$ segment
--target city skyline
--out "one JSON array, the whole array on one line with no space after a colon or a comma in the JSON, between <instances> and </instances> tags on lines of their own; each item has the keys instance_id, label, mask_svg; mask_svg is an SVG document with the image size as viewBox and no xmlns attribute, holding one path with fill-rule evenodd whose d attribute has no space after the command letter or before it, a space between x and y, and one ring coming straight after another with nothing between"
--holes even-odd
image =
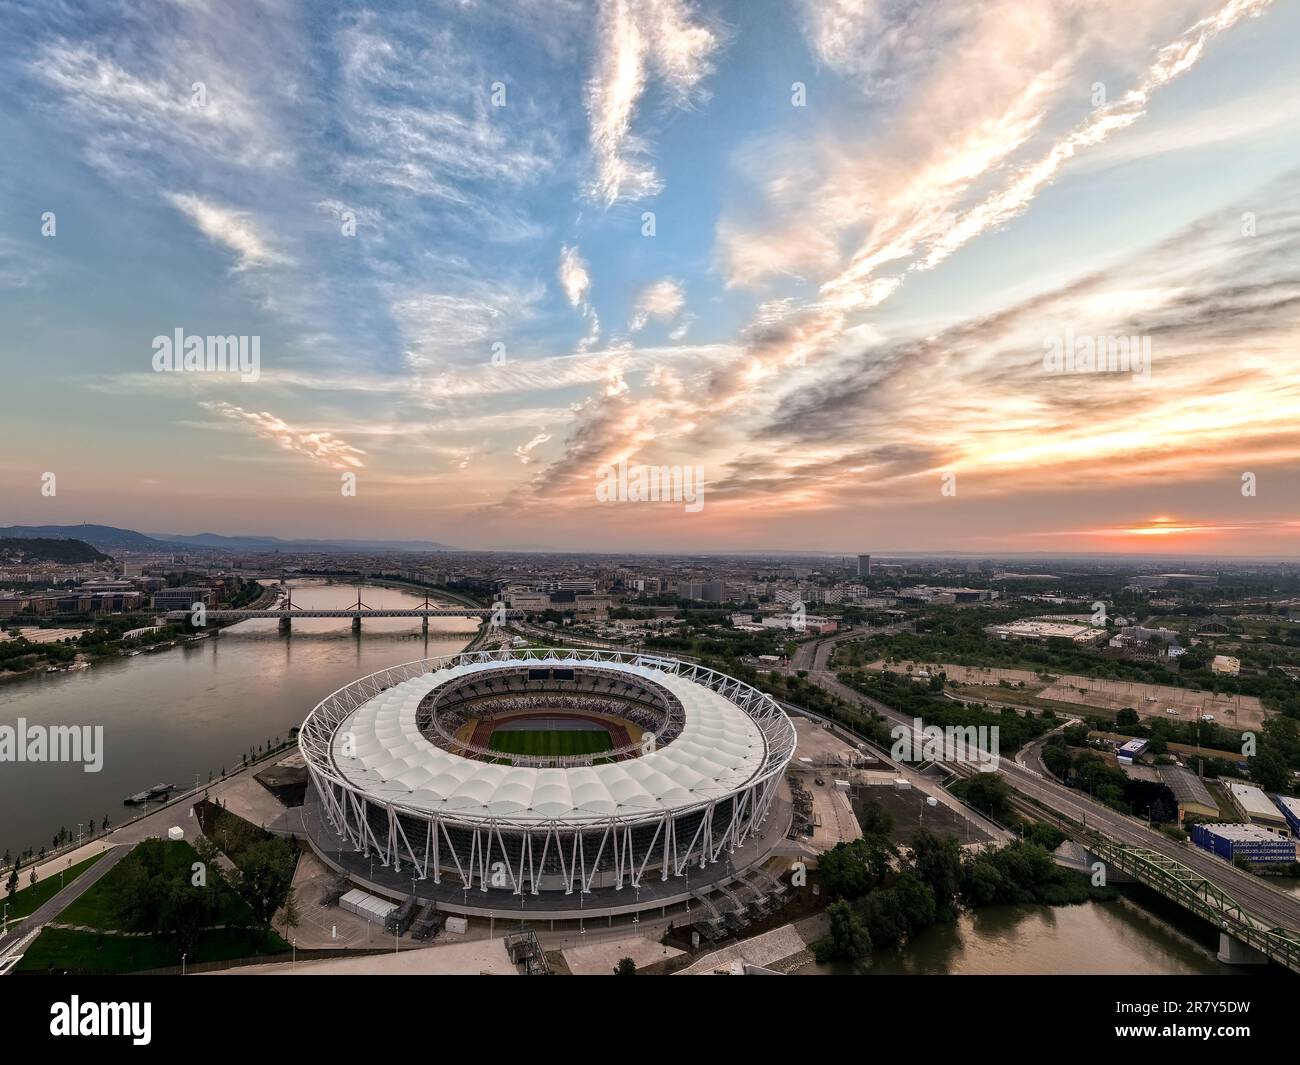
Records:
<instances>
[{"instance_id":1,"label":"city skyline","mask_svg":"<svg viewBox=\"0 0 1300 1065\"><path fill-rule=\"evenodd\" d=\"M391 5L326 15L279 3L238 5L257 33L203 4L159 4L110 15L0 1L19 46L0 62L0 86L23 104L0 115L9 158L0 163L0 302L6 322L5 524L103 523L145 531L432 540L468 549L527 544L558 550L1112 553L1239 557L1295 554L1299 389L1294 371L1300 230L1300 119L1287 44L1300 32L1300 11L1270 2L920 4L924 18L870 3L564 3ZM256 339L257 373L158 372L156 341L176 334ZM601 472L621 464L700 472L701 503L600 501ZM1066 363L1081 339L1113 361L1108 373Z\"/></svg>"}]
</instances>

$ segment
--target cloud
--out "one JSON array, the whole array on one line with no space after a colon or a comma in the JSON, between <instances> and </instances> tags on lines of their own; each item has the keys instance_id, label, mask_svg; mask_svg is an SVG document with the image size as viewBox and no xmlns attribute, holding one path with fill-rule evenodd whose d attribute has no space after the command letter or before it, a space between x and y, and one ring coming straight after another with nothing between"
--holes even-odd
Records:
<instances>
[{"instance_id":1,"label":"cloud","mask_svg":"<svg viewBox=\"0 0 1300 1065\"><path fill-rule=\"evenodd\" d=\"M588 325L586 335L578 342L577 349L579 353L588 351L598 342L600 334L600 322L596 311L587 300L591 285L588 265L577 248L564 245L561 251L561 257L557 275L569 303L575 307L581 306L583 315Z\"/></svg>"},{"instance_id":2,"label":"cloud","mask_svg":"<svg viewBox=\"0 0 1300 1065\"><path fill-rule=\"evenodd\" d=\"M322 461L337 468L360 468L365 465L361 458L367 453L348 444L328 431L308 429L293 425L266 411L257 412L244 409L225 402L201 402L204 408L240 424L260 438L271 441L284 450Z\"/></svg>"},{"instance_id":3,"label":"cloud","mask_svg":"<svg viewBox=\"0 0 1300 1065\"><path fill-rule=\"evenodd\" d=\"M191 221L205 237L234 253L238 260L235 269L242 270L275 264L290 264L293 260L274 249L248 212L240 211L191 194L168 193L166 198Z\"/></svg>"},{"instance_id":4,"label":"cloud","mask_svg":"<svg viewBox=\"0 0 1300 1065\"><path fill-rule=\"evenodd\" d=\"M532 316L546 291L540 282L464 278L456 280L456 289L451 291L432 291L419 288L401 290L393 294L389 308L401 331L405 346L405 359L408 366L420 373L442 370L449 364L463 365L489 362L492 355L491 345L498 342L508 344L512 331L521 329Z\"/></svg>"},{"instance_id":5,"label":"cloud","mask_svg":"<svg viewBox=\"0 0 1300 1065\"><path fill-rule=\"evenodd\" d=\"M194 179L221 166L247 171L274 171L293 164L296 155L287 144L275 111L285 100L285 80L279 74L280 65L301 59L283 19L270 12L260 12L258 34L247 34L223 14L193 7L175 9L167 20L145 11L119 11L121 34L96 34L93 40L76 41L57 35L39 45L28 67L38 84L56 90L60 110L74 118L86 135L86 158L101 171L120 178L147 175L161 181L169 168L180 162Z\"/></svg>"},{"instance_id":6,"label":"cloud","mask_svg":"<svg viewBox=\"0 0 1300 1065\"><path fill-rule=\"evenodd\" d=\"M644 328L652 320L671 322L675 320L681 312L685 303L685 296L681 282L671 277L666 277L651 284L642 290L637 297L629 328L634 333Z\"/></svg>"},{"instance_id":7,"label":"cloud","mask_svg":"<svg viewBox=\"0 0 1300 1065\"><path fill-rule=\"evenodd\" d=\"M594 174L587 190L589 197L607 207L621 200L635 200L656 194L663 188L643 139L633 132L634 120L650 79L656 77L676 107L687 107L700 98L700 84L712 71L712 58L722 42L719 29L697 20L694 10L685 0L604 0L600 17L597 68L586 89L590 144Z\"/></svg>"},{"instance_id":8,"label":"cloud","mask_svg":"<svg viewBox=\"0 0 1300 1065\"><path fill-rule=\"evenodd\" d=\"M516 447L514 453L521 463L526 465L533 461L530 453L537 447L551 439L551 435L542 429L527 442Z\"/></svg>"},{"instance_id":9,"label":"cloud","mask_svg":"<svg viewBox=\"0 0 1300 1065\"><path fill-rule=\"evenodd\" d=\"M585 303L591 284L588 265L582 258L578 248L566 246L562 247L557 275L567 299L572 306L577 307Z\"/></svg>"},{"instance_id":10,"label":"cloud","mask_svg":"<svg viewBox=\"0 0 1300 1065\"><path fill-rule=\"evenodd\" d=\"M516 188L534 182L553 168L561 149L550 128L521 95L501 109L490 104L492 77L450 23L397 14L381 20L373 11L349 16L335 37L340 69L340 119L349 145L342 169L348 180L377 184L416 197L443 202L484 223L491 223L500 207L479 184Z\"/></svg>"}]
</instances>

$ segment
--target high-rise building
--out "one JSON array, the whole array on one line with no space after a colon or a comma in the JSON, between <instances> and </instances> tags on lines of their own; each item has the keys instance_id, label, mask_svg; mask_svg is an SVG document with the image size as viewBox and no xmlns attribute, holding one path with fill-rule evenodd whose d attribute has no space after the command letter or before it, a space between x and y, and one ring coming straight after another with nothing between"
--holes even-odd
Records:
<instances>
[{"instance_id":1,"label":"high-rise building","mask_svg":"<svg viewBox=\"0 0 1300 1065\"><path fill-rule=\"evenodd\" d=\"M862 577L871 575L871 556L868 554L860 554L857 558L857 576Z\"/></svg>"}]
</instances>

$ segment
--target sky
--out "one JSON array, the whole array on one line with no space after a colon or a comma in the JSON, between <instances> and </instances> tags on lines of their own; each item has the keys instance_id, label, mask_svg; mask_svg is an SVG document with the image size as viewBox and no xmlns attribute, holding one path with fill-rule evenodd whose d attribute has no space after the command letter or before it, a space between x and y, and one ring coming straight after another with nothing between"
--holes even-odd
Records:
<instances>
[{"instance_id":1,"label":"sky","mask_svg":"<svg viewBox=\"0 0 1300 1065\"><path fill-rule=\"evenodd\" d=\"M99 522L154 532L425 539L465 548L531 546L565 550L1098 551L1282 556L1296 549L1300 394L1300 5L1293 0L512 0L339 5L267 0L163 0L133 3L0 0L0 369L0 524ZM158 343L177 334L256 341L257 373L157 368ZM648 468L664 472L658 498L636 498Z\"/></svg>"}]
</instances>

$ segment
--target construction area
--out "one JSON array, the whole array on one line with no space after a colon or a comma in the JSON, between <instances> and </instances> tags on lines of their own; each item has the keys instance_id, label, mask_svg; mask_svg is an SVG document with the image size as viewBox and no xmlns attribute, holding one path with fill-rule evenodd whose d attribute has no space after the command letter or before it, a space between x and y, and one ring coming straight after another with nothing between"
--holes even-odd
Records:
<instances>
[{"instance_id":1,"label":"construction area","mask_svg":"<svg viewBox=\"0 0 1300 1065\"><path fill-rule=\"evenodd\" d=\"M1209 713L1216 724L1251 730L1261 728L1268 714L1256 696L1234 695L1133 681L1101 679L1067 674L1048 679L1030 670L990 667L975 667L938 663L905 662L889 664L880 659L865 668L907 674L925 680L942 672L950 685L968 689L964 694L994 702L1044 707L1052 703L1086 707L1111 716L1123 708L1133 708L1141 717L1191 721ZM986 696L969 688L990 687ZM1003 680L1012 688L1003 687Z\"/></svg>"}]
</instances>

